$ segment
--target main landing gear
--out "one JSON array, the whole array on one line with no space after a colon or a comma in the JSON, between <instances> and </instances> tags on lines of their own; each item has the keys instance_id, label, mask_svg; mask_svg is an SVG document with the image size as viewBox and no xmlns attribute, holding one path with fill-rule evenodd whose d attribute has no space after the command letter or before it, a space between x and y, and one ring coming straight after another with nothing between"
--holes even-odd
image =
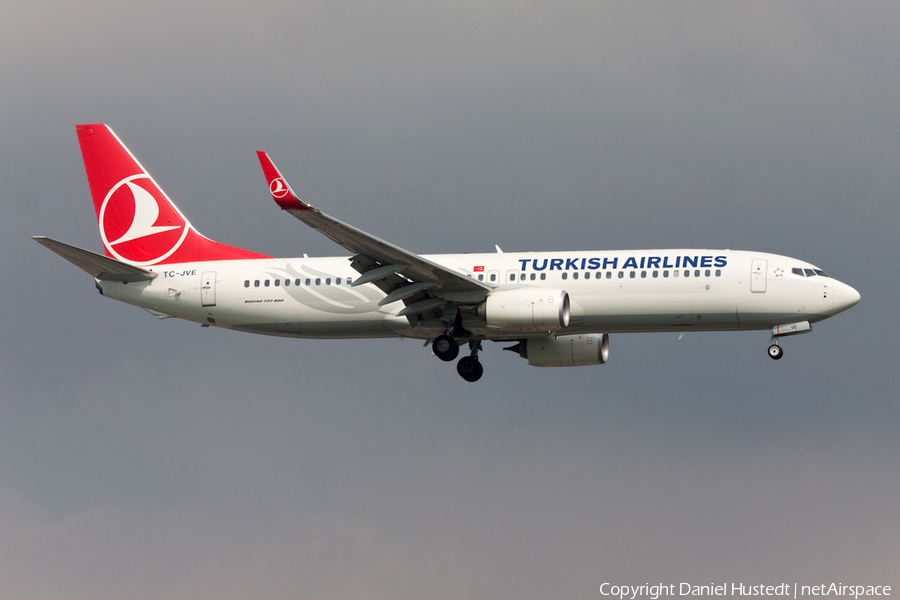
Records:
<instances>
[{"instance_id":1,"label":"main landing gear","mask_svg":"<svg viewBox=\"0 0 900 600\"><path fill-rule=\"evenodd\" d=\"M480 379L483 374L483 368L478 359L478 352L482 349L480 341L469 341L470 355L460 359L457 365L457 371L462 378L469 382L474 382ZM447 362L453 361L459 355L459 344L449 334L445 334L438 337L433 341L432 346L433 353L440 359Z\"/></svg>"},{"instance_id":2,"label":"main landing gear","mask_svg":"<svg viewBox=\"0 0 900 600\"><path fill-rule=\"evenodd\" d=\"M446 334L440 336L435 339L432 345L433 353L440 359L447 362L454 360L459 355L459 345L451 336Z\"/></svg>"},{"instance_id":3,"label":"main landing gear","mask_svg":"<svg viewBox=\"0 0 900 600\"><path fill-rule=\"evenodd\" d=\"M471 351L469 356L464 357L457 363L457 372L463 379L469 382L474 382L479 380L483 374L483 368L478 359L478 351L482 349L480 341L470 341L469 344Z\"/></svg>"}]
</instances>

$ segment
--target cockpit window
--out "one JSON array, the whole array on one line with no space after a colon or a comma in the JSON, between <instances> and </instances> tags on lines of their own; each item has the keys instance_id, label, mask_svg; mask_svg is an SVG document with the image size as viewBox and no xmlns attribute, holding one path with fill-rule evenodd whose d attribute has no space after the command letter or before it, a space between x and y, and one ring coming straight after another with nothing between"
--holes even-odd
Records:
<instances>
[{"instance_id":1,"label":"cockpit window","mask_svg":"<svg viewBox=\"0 0 900 600\"><path fill-rule=\"evenodd\" d=\"M815 269L814 272L819 276L825 277L829 277L824 271L817 269Z\"/></svg>"},{"instance_id":2,"label":"cockpit window","mask_svg":"<svg viewBox=\"0 0 900 600\"><path fill-rule=\"evenodd\" d=\"M792 268L792 273L796 275L803 276L804 276L803 269L799 268Z\"/></svg>"},{"instance_id":3,"label":"cockpit window","mask_svg":"<svg viewBox=\"0 0 900 600\"><path fill-rule=\"evenodd\" d=\"M808 277L812 277L816 275L813 269L804 269L805 275Z\"/></svg>"}]
</instances>

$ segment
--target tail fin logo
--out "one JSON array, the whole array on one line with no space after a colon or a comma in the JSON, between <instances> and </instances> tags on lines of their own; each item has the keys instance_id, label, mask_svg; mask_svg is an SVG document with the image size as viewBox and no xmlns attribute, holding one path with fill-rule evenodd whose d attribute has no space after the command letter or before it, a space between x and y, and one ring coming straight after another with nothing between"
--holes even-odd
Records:
<instances>
[{"instance_id":1,"label":"tail fin logo","mask_svg":"<svg viewBox=\"0 0 900 600\"><path fill-rule=\"evenodd\" d=\"M181 246L190 228L187 222L147 174L139 174L125 178L112 187L102 203L99 216L99 223L101 238L108 252L117 259L140 265L150 265L165 259Z\"/></svg>"},{"instance_id":2,"label":"tail fin logo","mask_svg":"<svg viewBox=\"0 0 900 600\"><path fill-rule=\"evenodd\" d=\"M279 199L285 197L288 193L288 188L284 180L280 177L272 180L270 187L270 191L273 197Z\"/></svg>"}]
</instances>

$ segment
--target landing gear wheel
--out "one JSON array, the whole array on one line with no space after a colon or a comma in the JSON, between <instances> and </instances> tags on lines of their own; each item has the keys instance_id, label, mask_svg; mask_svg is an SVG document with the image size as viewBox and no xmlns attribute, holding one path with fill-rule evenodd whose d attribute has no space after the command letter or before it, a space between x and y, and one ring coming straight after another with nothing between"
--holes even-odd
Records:
<instances>
[{"instance_id":1,"label":"landing gear wheel","mask_svg":"<svg viewBox=\"0 0 900 600\"><path fill-rule=\"evenodd\" d=\"M458 362L457 369L460 376L468 382L474 382L479 380L483 374L483 367L477 359L472 357L464 357Z\"/></svg>"},{"instance_id":2,"label":"landing gear wheel","mask_svg":"<svg viewBox=\"0 0 900 600\"><path fill-rule=\"evenodd\" d=\"M435 339L432 345L432 349L435 355L442 360L447 362L452 361L459 355L459 345L453 338L447 335L441 335Z\"/></svg>"},{"instance_id":3,"label":"landing gear wheel","mask_svg":"<svg viewBox=\"0 0 900 600\"><path fill-rule=\"evenodd\" d=\"M768 354L772 359L777 360L781 359L783 355L783 350L776 344L771 344L768 349Z\"/></svg>"}]
</instances>

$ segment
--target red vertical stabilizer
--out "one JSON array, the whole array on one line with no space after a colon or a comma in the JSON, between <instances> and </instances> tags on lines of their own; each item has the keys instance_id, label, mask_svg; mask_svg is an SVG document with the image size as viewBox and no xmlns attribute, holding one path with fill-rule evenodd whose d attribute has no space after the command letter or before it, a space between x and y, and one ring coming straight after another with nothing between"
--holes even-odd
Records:
<instances>
[{"instance_id":1,"label":"red vertical stabilizer","mask_svg":"<svg viewBox=\"0 0 900 600\"><path fill-rule=\"evenodd\" d=\"M107 255L118 260L141 266L189 262L269 258L265 255L221 244L202 236L186 219L171 200L106 124L84 124L76 128L102 240Z\"/></svg>"}]
</instances>

